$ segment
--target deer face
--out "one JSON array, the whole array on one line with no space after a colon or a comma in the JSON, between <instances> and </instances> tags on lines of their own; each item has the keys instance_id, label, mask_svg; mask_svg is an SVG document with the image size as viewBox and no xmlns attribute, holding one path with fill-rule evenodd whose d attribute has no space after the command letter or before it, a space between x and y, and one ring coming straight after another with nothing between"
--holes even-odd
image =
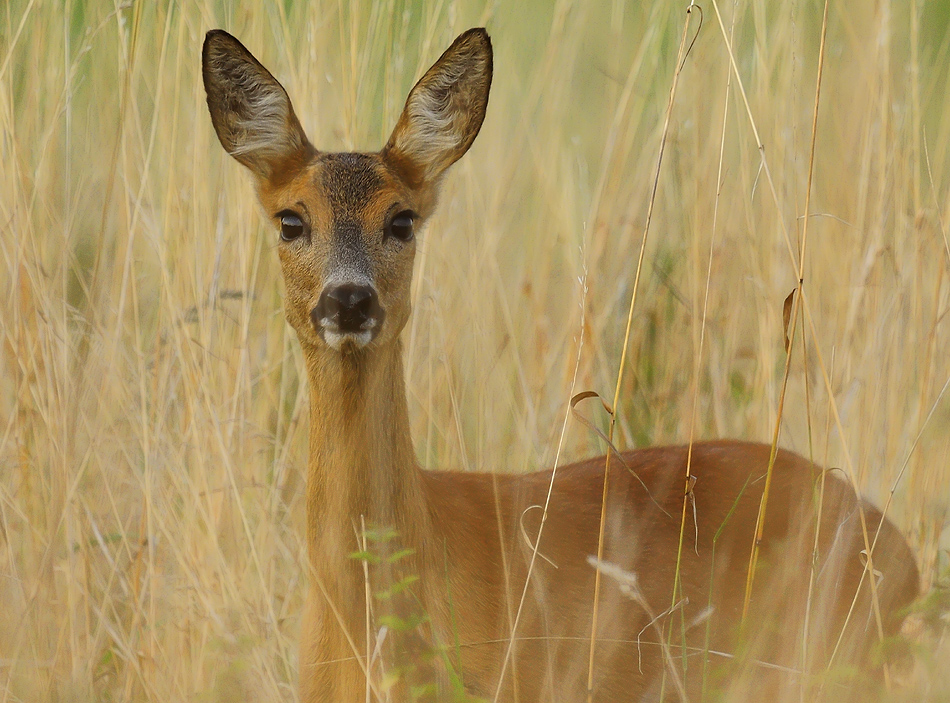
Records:
<instances>
[{"instance_id":1,"label":"deer face","mask_svg":"<svg viewBox=\"0 0 950 703\"><path fill-rule=\"evenodd\" d=\"M468 150L483 122L491 78L491 46L485 30L476 29L463 33L413 88L388 144L378 153L326 153L317 151L306 138L283 86L234 38L218 29L207 34L203 52L203 75L213 124L224 148L254 173L259 200L280 234L279 252L286 289L285 312L304 347L325 347L338 353L356 353L393 342L405 324L410 311L410 285L417 233L434 208L440 181L446 169Z\"/></svg>"},{"instance_id":2,"label":"deer face","mask_svg":"<svg viewBox=\"0 0 950 703\"><path fill-rule=\"evenodd\" d=\"M416 197L378 154L347 154L318 154L288 183L260 189L259 195L264 208L273 219L280 240L278 248L286 290L285 308L288 320L304 345L324 345L343 353L389 342L399 334L409 315L409 292L415 248L415 233L422 222Z\"/></svg>"}]
</instances>

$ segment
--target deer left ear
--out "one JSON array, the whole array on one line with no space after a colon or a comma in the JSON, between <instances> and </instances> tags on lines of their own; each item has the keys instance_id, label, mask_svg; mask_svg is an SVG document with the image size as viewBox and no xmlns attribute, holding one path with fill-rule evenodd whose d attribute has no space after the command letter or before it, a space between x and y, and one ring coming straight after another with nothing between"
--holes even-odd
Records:
<instances>
[{"instance_id":1,"label":"deer left ear","mask_svg":"<svg viewBox=\"0 0 950 703\"><path fill-rule=\"evenodd\" d=\"M315 150L307 139L284 88L256 58L233 36L222 30L211 30L206 36L202 53L202 71L208 106L216 133L225 150L257 175L259 179L270 180L304 163Z\"/></svg>"},{"instance_id":2,"label":"deer left ear","mask_svg":"<svg viewBox=\"0 0 950 703\"><path fill-rule=\"evenodd\" d=\"M414 187L435 184L444 172L468 150L478 133L484 120L492 77L492 48L490 38L484 28L474 28L460 35L418 82L409 94L403 111L382 155Z\"/></svg>"}]
</instances>

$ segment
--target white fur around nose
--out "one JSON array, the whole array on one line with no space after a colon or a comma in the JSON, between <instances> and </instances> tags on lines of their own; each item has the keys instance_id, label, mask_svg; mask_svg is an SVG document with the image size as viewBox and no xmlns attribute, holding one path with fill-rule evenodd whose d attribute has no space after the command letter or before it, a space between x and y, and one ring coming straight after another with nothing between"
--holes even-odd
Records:
<instances>
[{"instance_id":1,"label":"white fur around nose","mask_svg":"<svg viewBox=\"0 0 950 703\"><path fill-rule=\"evenodd\" d=\"M364 321L359 332L340 332L336 323L332 318L325 316L319 319L319 333L328 346L337 351L341 351L345 344L350 344L357 349L361 349L367 346L372 340L376 329L381 323L380 319L372 317ZM349 266L344 266L336 270L332 276L325 281L323 292L343 285L362 286L369 288L376 292L376 288L372 279L357 269Z\"/></svg>"},{"instance_id":2,"label":"white fur around nose","mask_svg":"<svg viewBox=\"0 0 950 703\"><path fill-rule=\"evenodd\" d=\"M356 349L361 349L367 346L372 339L372 331L368 330L357 333L340 333L331 331L324 329L322 336L327 345L336 351L341 351L345 343L352 344Z\"/></svg>"}]
</instances>

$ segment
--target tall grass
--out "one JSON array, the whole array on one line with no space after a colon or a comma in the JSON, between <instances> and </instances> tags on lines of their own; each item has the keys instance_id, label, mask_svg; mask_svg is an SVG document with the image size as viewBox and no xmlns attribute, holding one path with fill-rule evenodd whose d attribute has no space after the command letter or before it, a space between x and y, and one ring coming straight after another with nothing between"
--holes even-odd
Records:
<instances>
[{"instance_id":1,"label":"tall grass","mask_svg":"<svg viewBox=\"0 0 950 703\"><path fill-rule=\"evenodd\" d=\"M198 58L204 31L220 25L241 38L287 86L312 142L326 150L376 149L383 143L415 78L465 27L487 24L495 45L495 80L483 133L446 182L440 211L422 236L406 342L410 404L417 454L424 466L523 471L552 464L560 420L572 391L612 392L685 3L277 2L273 4L8 0L0 15L0 701L295 701L296 651L304 582L303 508L307 402L300 352L282 315L275 235L259 217L247 175L217 145L204 104ZM945 0L832 4L830 15L805 265L809 325L796 338L779 443L835 467L852 459L861 491L883 506L909 537L929 590L946 570L950 497L950 398L941 394L950 375L950 119L947 115L950 4ZM763 147L756 143L740 96L712 5L680 77L632 333L616 436L622 446L685 441L695 414L695 436L771 439L785 361L782 302L798 281L782 232L796 245L802 231L821 11L816 1L720 3L726 28L734 21L736 64ZM893 699L947 695L947 632L919 632L916 662ZM602 450L594 436L572 423L565 453L577 458ZM775 198L764 177L763 159L775 180Z\"/></svg>"}]
</instances>

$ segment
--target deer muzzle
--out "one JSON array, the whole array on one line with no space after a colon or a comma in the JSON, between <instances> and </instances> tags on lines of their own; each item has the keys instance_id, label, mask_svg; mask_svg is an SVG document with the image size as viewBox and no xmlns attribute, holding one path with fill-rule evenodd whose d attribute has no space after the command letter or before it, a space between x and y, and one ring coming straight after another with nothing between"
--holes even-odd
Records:
<instances>
[{"instance_id":1,"label":"deer muzzle","mask_svg":"<svg viewBox=\"0 0 950 703\"><path fill-rule=\"evenodd\" d=\"M346 345L352 345L358 349L366 346L375 338L382 326L385 316L374 287L362 284L341 284L326 287L310 316L315 330L329 346L339 351Z\"/></svg>"}]
</instances>

